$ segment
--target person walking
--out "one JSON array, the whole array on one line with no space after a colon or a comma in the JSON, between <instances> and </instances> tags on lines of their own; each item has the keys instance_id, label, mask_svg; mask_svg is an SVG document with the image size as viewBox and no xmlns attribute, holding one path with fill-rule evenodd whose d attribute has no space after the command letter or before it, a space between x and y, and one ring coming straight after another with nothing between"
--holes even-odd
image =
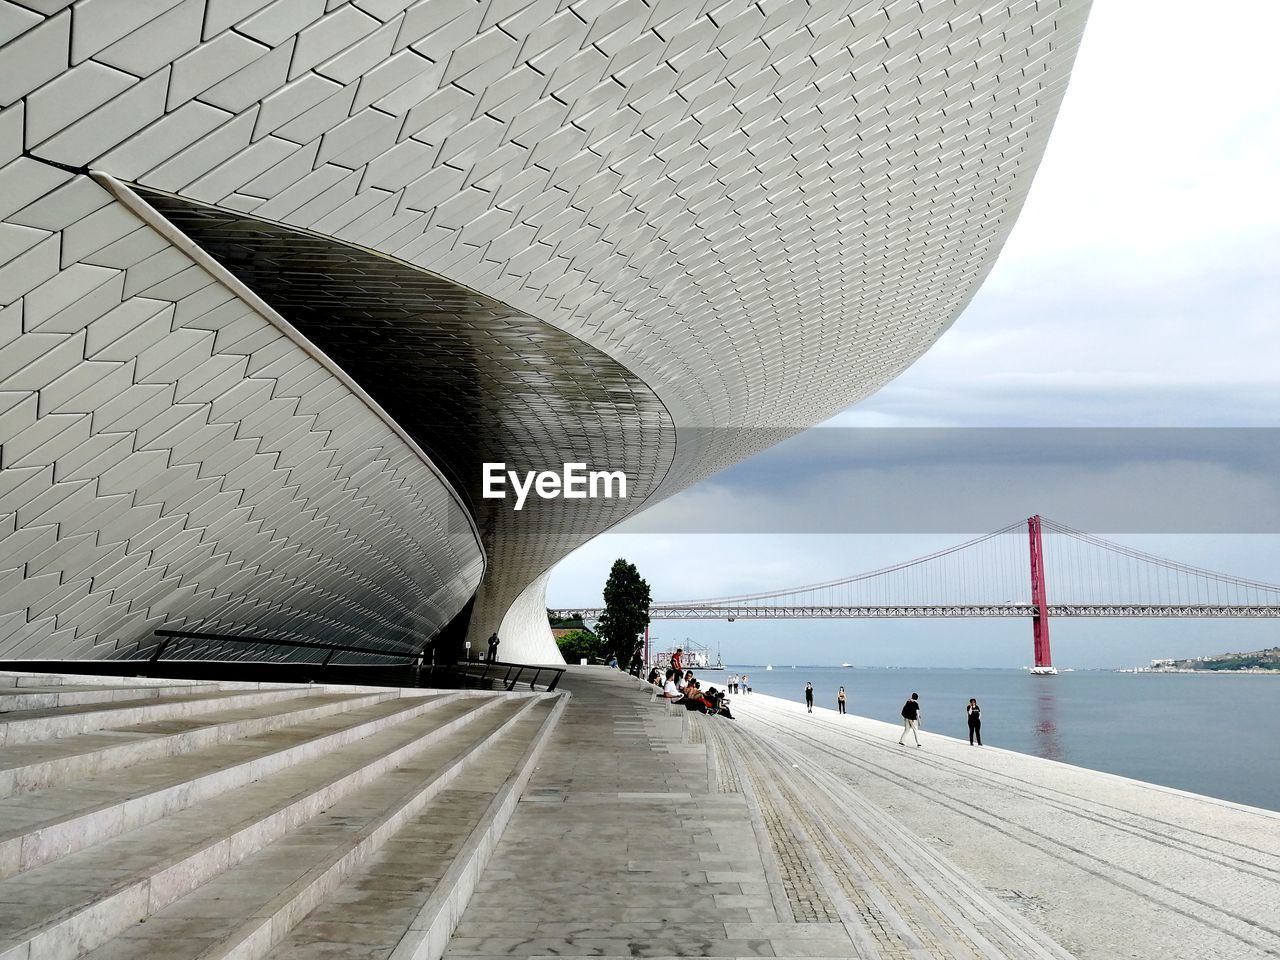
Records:
<instances>
[{"instance_id":1,"label":"person walking","mask_svg":"<svg viewBox=\"0 0 1280 960\"><path fill-rule=\"evenodd\" d=\"M488 662L492 663L497 661L497 653L500 642L499 635L495 632L489 637L488 644L487 658Z\"/></svg>"},{"instance_id":2,"label":"person walking","mask_svg":"<svg viewBox=\"0 0 1280 960\"><path fill-rule=\"evenodd\" d=\"M846 694L845 689L842 685L839 689L837 697L838 712L842 715L846 714Z\"/></svg>"},{"instance_id":3,"label":"person walking","mask_svg":"<svg viewBox=\"0 0 1280 960\"><path fill-rule=\"evenodd\" d=\"M751 691L749 684L749 676L744 674L740 678L740 682L739 686L741 694L749 694Z\"/></svg>"},{"instance_id":4,"label":"person walking","mask_svg":"<svg viewBox=\"0 0 1280 960\"><path fill-rule=\"evenodd\" d=\"M975 698L970 698L966 708L967 719L970 745L974 745L975 738L976 736L977 745L982 746L981 729L981 710Z\"/></svg>"},{"instance_id":5,"label":"person walking","mask_svg":"<svg viewBox=\"0 0 1280 960\"><path fill-rule=\"evenodd\" d=\"M805 688L805 700L808 714L813 712L814 698L814 690L811 682L807 682Z\"/></svg>"},{"instance_id":6,"label":"person walking","mask_svg":"<svg viewBox=\"0 0 1280 960\"><path fill-rule=\"evenodd\" d=\"M913 692L902 708L901 714L903 719L903 731L899 740L899 745L905 745L904 739L908 731L912 733L917 747L921 746L918 735L918 727L921 716L918 693Z\"/></svg>"},{"instance_id":7,"label":"person walking","mask_svg":"<svg viewBox=\"0 0 1280 960\"><path fill-rule=\"evenodd\" d=\"M677 647L671 657L670 666L678 673L683 673L682 664L682 648Z\"/></svg>"}]
</instances>

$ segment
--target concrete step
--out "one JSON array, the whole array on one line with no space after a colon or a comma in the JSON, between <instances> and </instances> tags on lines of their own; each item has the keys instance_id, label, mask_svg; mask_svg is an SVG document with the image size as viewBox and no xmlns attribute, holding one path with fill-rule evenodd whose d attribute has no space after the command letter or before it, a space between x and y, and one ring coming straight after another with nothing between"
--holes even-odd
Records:
<instances>
[{"instance_id":1,"label":"concrete step","mask_svg":"<svg viewBox=\"0 0 1280 960\"><path fill-rule=\"evenodd\" d=\"M114 673L35 673L18 669L0 669L0 687L13 686L66 686L70 687L87 685L108 686L112 685L135 686L190 687L213 684L226 687L246 687L257 686L257 681L231 680L171 680L165 677L127 677ZM1 667L9 660L0 660ZM138 668L146 667L140 660ZM69 660L69 663L79 663L79 660Z\"/></svg>"},{"instance_id":2,"label":"concrete step","mask_svg":"<svg viewBox=\"0 0 1280 960\"><path fill-rule=\"evenodd\" d=\"M366 788L484 717L505 701L494 697L454 696L433 699L428 710L401 713L398 723L351 742L333 745L311 760L265 770L262 778L189 806L102 842L0 882L0 959L73 958L97 946L245 860L354 793Z\"/></svg>"},{"instance_id":3,"label":"concrete step","mask_svg":"<svg viewBox=\"0 0 1280 960\"><path fill-rule=\"evenodd\" d=\"M77 695L81 692L65 694L66 700L52 705L11 710L0 716L0 745L11 746L68 736L111 727L194 715L209 711L276 701L305 696L315 691L302 685L243 690L224 690L211 685L203 687L181 687L165 694L151 693L145 688L118 688L114 691L102 690L103 694L113 692L121 694L112 698L80 700Z\"/></svg>"},{"instance_id":4,"label":"concrete step","mask_svg":"<svg viewBox=\"0 0 1280 960\"><path fill-rule=\"evenodd\" d=\"M266 847L230 871L89 955L90 960L139 960L155 956L162 942L164 957L181 960L256 960L284 946L293 929L331 896L342 900L353 884L407 884L421 890L445 874L478 823L501 831L488 802L539 737L556 705L551 697L502 697L497 708L459 734L437 744L411 762L337 804L290 835Z\"/></svg>"},{"instance_id":5,"label":"concrete step","mask_svg":"<svg viewBox=\"0 0 1280 960\"><path fill-rule=\"evenodd\" d=\"M72 689L87 686L119 686L164 688L173 690L214 685L224 688L235 686L241 688L256 687L258 683L249 681L225 681L181 680L113 675L67 674L53 674L0 670L0 688L48 687L52 686Z\"/></svg>"},{"instance_id":6,"label":"concrete step","mask_svg":"<svg viewBox=\"0 0 1280 960\"><path fill-rule=\"evenodd\" d=\"M0 675L0 689L13 687L60 685L65 681L64 675L41 674L6 671L2 671Z\"/></svg>"},{"instance_id":7,"label":"concrete step","mask_svg":"<svg viewBox=\"0 0 1280 960\"><path fill-rule=\"evenodd\" d=\"M139 700L159 698L165 696L179 696L216 689L211 684L167 690L163 687L122 685L37 685L8 688L0 688L0 715L16 711L47 709L77 704L100 703L129 699Z\"/></svg>"},{"instance_id":8,"label":"concrete step","mask_svg":"<svg viewBox=\"0 0 1280 960\"><path fill-rule=\"evenodd\" d=\"M287 691L265 691L257 694L215 695L202 703L182 704L196 709L195 714L111 727L94 732L0 748L0 797L75 782L102 772L166 756L176 756L241 738L256 736L286 726L359 708L386 699L386 694L312 692L301 688Z\"/></svg>"},{"instance_id":9,"label":"concrete step","mask_svg":"<svg viewBox=\"0 0 1280 960\"><path fill-rule=\"evenodd\" d=\"M299 722L260 734L180 755L140 763L124 769L105 772L88 780L24 793L0 800L0 879L48 862L189 806L412 719L459 695L405 696L394 688L372 696L374 703L331 716Z\"/></svg>"},{"instance_id":10,"label":"concrete step","mask_svg":"<svg viewBox=\"0 0 1280 960\"><path fill-rule=\"evenodd\" d=\"M439 960L568 700L562 695L546 697L513 724L510 736L489 749L483 761L467 768L429 808L406 820L399 832L377 853L335 888L269 951L220 949L199 955L199 960L311 960L347 956L388 958L395 960ZM106 954L92 960L109 960Z\"/></svg>"}]
</instances>

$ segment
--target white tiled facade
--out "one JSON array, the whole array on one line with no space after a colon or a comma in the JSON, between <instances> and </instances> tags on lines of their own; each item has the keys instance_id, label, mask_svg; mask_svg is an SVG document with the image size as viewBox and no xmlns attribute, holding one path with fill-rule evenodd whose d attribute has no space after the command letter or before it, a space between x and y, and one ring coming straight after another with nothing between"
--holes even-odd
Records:
<instances>
[{"instance_id":1,"label":"white tiled facade","mask_svg":"<svg viewBox=\"0 0 1280 960\"><path fill-rule=\"evenodd\" d=\"M1087 13L1086 0L415 0L0 0L0 656L117 656L168 622L367 642L420 643L465 604L483 575L484 553L451 488L406 434L277 317L94 180L97 174L318 233L390 255L572 334L619 362L656 392L677 426L802 428L872 392L927 348L973 294L1011 228L1048 136ZM678 447L659 496L754 452L760 435L728 429ZM555 656L544 630L504 636L504 658ZM532 584L545 567L519 573Z\"/></svg>"}]
</instances>

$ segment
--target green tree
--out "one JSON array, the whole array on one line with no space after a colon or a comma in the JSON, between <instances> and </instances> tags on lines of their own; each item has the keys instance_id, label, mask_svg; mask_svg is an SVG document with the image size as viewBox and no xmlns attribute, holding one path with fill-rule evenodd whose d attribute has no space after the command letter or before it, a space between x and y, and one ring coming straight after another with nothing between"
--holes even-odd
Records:
<instances>
[{"instance_id":1,"label":"green tree","mask_svg":"<svg viewBox=\"0 0 1280 960\"><path fill-rule=\"evenodd\" d=\"M622 669L627 669L639 646L639 636L650 622L649 611L651 596L649 583L639 576L636 566L619 557L613 564L604 589L604 611L597 625L597 631L603 640L605 648L616 656Z\"/></svg>"},{"instance_id":2,"label":"green tree","mask_svg":"<svg viewBox=\"0 0 1280 960\"><path fill-rule=\"evenodd\" d=\"M590 660L604 658L604 644L600 637L587 630L573 630L561 636L556 639L557 645L567 664L577 664L582 659Z\"/></svg>"}]
</instances>

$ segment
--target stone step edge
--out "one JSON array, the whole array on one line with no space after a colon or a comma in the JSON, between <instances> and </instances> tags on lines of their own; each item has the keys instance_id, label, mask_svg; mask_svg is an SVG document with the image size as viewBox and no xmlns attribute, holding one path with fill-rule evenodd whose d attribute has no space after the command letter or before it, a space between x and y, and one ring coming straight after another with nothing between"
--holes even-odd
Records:
<instances>
[{"instance_id":1,"label":"stone step edge","mask_svg":"<svg viewBox=\"0 0 1280 960\"><path fill-rule=\"evenodd\" d=\"M176 702L169 698L146 698L145 702L133 701L105 701L96 709L38 717L0 718L0 748L22 746L59 738L91 733L116 727L177 718L224 709L284 701L318 692L303 688L245 691L189 691L198 694L195 698Z\"/></svg>"},{"instance_id":2,"label":"stone step edge","mask_svg":"<svg viewBox=\"0 0 1280 960\"><path fill-rule=\"evenodd\" d=\"M481 875L504 831L571 696L568 692L556 692L557 700L521 759L493 799L427 900L387 960L441 960L451 937L469 902ZM225 960L242 960L229 957Z\"/></svg>"},{"instance_id":3,"label":"stone step edge","mask_svg":"<svg viewBox=\"0 0 1280 960\"><path fill-rule=\"evenodd\" d=\"M153 821L208 798L347 745L414 718L460 697L456 694L440 696L381 717L354 724L190 779L119 801L107 801L91 809L35 825L19 834L0 839L0 879L7 878ZM412 699L395 687L391 699Z\"/></svg>"},{"instance_id":4,"label":"stone step edge","mask_svg":"<svg viewBox=\"0 0 1280 960\"><path fill-rule=\"evenodd\" d=\"M389 812L354 836L346 850L330 857L327 863L318 864L265 905L261 910L229 935L200 954L198 960L260 960L288 936L297 925L326 897L335 891L349 876L387 843L412 818L422 813L433 799L471 764L502 739L539 701L526 695L528 701L480 743L452 758L444 769L425 785L418 784ZM500 697L497 702L511 702Z\"/></svg>"},{"instance_id":5,"label":"stone step edge","mask_svg":"<svg viewBox=\"0 0 1280 960\"><path fill-rule=\"evenodd\" d=\"M8 942L0 944L0 960L74 960L201 886L349 795L406 762L439 738L461 729L502 702L496 698L374 759L364 766L314 788L247 822L241 822L226 836L191 850L183 851L137 875L121 879L91 903L64 912L22 932ZM449 702L478 698L459 696Z\"/></svg>"},{"instance_id":6,"label":"stone step edge","mask_svg":"<svg viewBox=\"0 0 1280 960\"><path fill-rule=\"evenodd\" d=\"M220 692L206 687L167 687L121 685L106 687L50 685L28 687L0 688L0 712L6 713L33 710L45 710L77 705L114 702L126 700L157 700L167 697Z\"/></svg>"},{"instance_id":7,"label":"stone step edge","mask_svg":"<svg viewBox=\"0 0 1280 960\"><path fill-rule=\"evenodd\" d=\"M78 753L0 770L0 797L61 785L80 778L134 764L170 756L178 756L245 737L256 736L287 726L357 709L393 698L394 692L380 694L356 694L344 700L309 707L214 723L195 728L103 745ZM182 719L232 709L266 706L301 699L295 691L284 691L284 697L255 694L233 694L231 700L179 715ZM148 716L141 723L176 718Z\"/></svg>"},{"instance_id":8,"label":"stone step edge","mask_svg":"<svg viewBox=\"0 0 1280 960\"><path fill-rule=\"evenodd\" d=\"M8 670L3 668L5 661L0 659L0 688L39 686L64 686L71 688L82 685L114 685L144 687L154 686L161 687L173 686L188 689L200 687L236 688L257 688L261 686L278 686L254 681L232 681L198 680L175 678L159 678L105 674L56 673ZM84 661L64 661L73 664L80 664ZM140 668L145 667L145 661L138 661Z\"/></svg>"}]
</instances>

